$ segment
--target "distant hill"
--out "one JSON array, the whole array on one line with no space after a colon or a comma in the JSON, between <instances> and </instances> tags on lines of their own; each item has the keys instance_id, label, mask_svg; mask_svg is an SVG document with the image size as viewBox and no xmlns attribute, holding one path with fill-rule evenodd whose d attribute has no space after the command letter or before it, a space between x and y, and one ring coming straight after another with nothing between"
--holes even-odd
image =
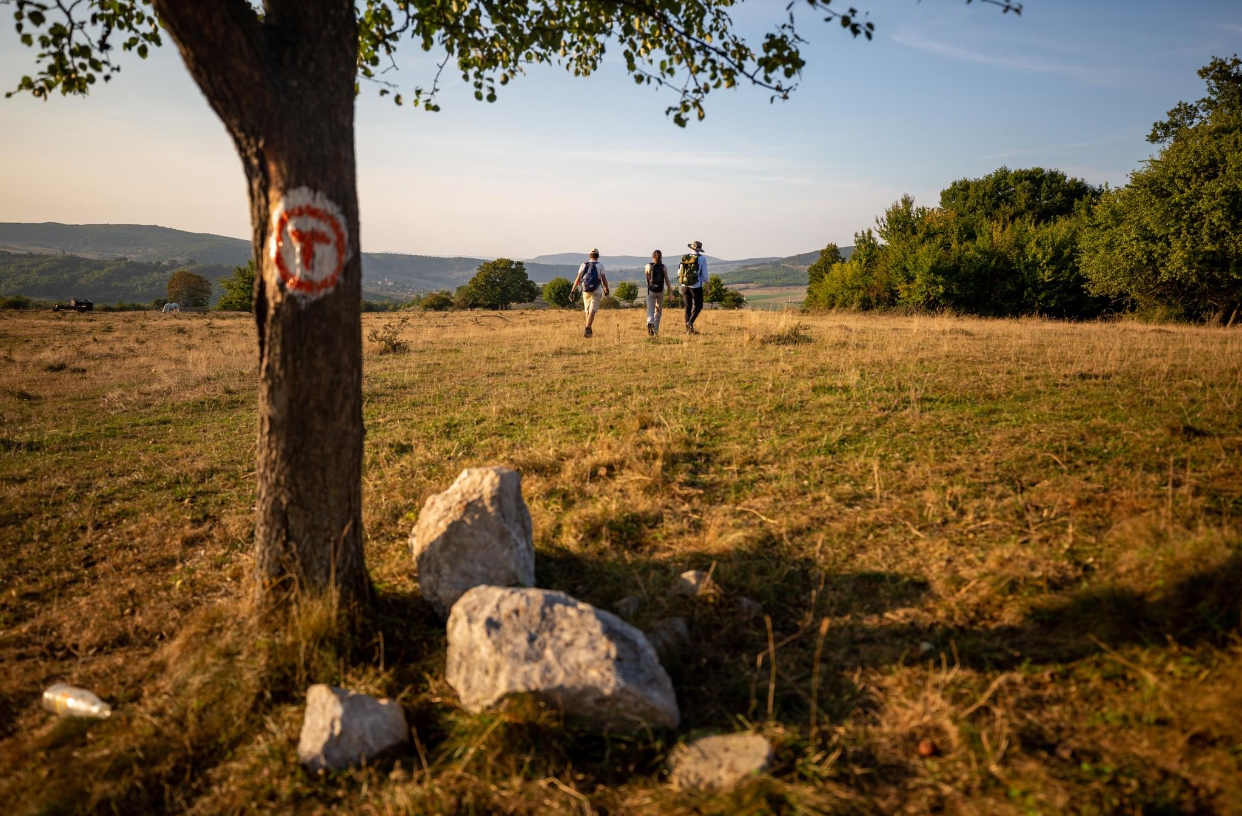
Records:
<instances>
[{"instance_id":1,"label":"distant hill","mask_svg":"<svg viewBox=\"0 0 1242 816\"><path fill-rule=\"evenodd\" d=\"M156 298L167 297L167 280L178 268L186 268L213 281L231 274L234 264L198 264L190 266L176 262L167 263L117 259L101 259L59 254L18 254L0 251L0 294L8 295L19 294L38 299L63 301L72 298L84 298L100 303L134 302L148 303ZM213 302L220 295L217 289Z\"/></svg>"},{"instance_id":2,"label":"distant hill","mask_svg":"<svg viewBox=\"0 0 1242 816\"><path fill-rule=\"evenodd\" d=\"M86 258L125 258L138 261L195 261L206 264L244 264L251 254L251 241L208 234L187 232L159 226L102 224L72 225L49 222L45 223L0 223L0 250L31 253L55 253L66 252Z\"/></svg>"},{"instance_id":3,"label":"distant hill","mask_svg":"<svg viewBox=\"0 0 1242 816\"><path fill-rule=\"evenodd\" d=\"M71 225L55 223L0 223L0 253L7 253L0 262L0 294L25 294L32 297L60 298L85 297L102 302L145 301L164 296L164 283L171 272L160 271L172 261L175 268L193 263L205 266L221 265L222 273L203 274L213 280L251 257L250 241L149 225ZM467 281L485 258L424 256L395 253L362 253L363 287L367 294L400 296L433 289L454 288ZM559 275L573 278L578 266L527 262L527 271L538 284ZM48 265L35 258L16 259L15 255L71 256L78 260Z\"/></svg>"},{"instance_id":4,"label":"distant hill","mask_svg":"<svg viewBox=\"0 0 1242 816\"><path fill-rule=\"evenodd\" d=\"M102 303L120 300L145 302L164 295L164 285L171 269L194 264L195 270L214 280L251 257L249 240L147 225L106 224L14 223L0 223L0 294L20 294L47 299L89 298ZM434 289L452 289L466 282L487 258L426 256L395 253L362 253L363 291L368 296L404 297ZM780 258L770 257L727 260L708 255L709 272L722 275L727 283L759 283L769 285L805 285L805 268L818 257L818 251ZM543 283L558 275L572 279L585 255L577 252L542 255L524 262L532 281ZM627 278L639 278L649 255L603 256L604 267L617 274L614 283ZM665 256L671 270L684 250L674 247ZM57 256L65 259L57 264L48 260Z\"/></svg>"},{"instance_id":5,"label":"distant hill","mask_svg":"<svg viewBox=\"0 0 1242 816\"><path fill-rule=\"evenodd\" d=\"M804 286L808 284L807 268L820 257L820 249L777 259L767 259L762 263L747 264L737 267L721 276L726 285L749 283L764 286ZM852 253L853 246L839 248L843 259L848 259Z\"/></svg>"}]
</instances>

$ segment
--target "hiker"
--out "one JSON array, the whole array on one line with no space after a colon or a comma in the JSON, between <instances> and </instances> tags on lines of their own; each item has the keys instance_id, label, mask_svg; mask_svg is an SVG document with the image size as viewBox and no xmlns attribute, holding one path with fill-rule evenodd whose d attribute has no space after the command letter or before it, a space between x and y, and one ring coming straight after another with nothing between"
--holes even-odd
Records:
<instances>
[{"instance_id":1,"label":"hiker","mask_svg":"<svg viewBox=\"0 0 1242 816\"><path fill-rule=\"evenodd\" d=\"M603 265L599 263L599 250L593 247L587 260L583 262L571 287L571 299L578 288L582 288L586 322L583 336L588 338L592 336L592 324L603 298L609 296L609 288Z\"/></svg>"},{"instance_id":2,"label":"hiker","mask_svg":"<svg viewBox=\"0 0 1242 816\"><path fill-rule=\"evenodd\" d=\"M653 251L651 261L645 268L647 290L646 294L647 324L648 336L654 336L658 334L667 292L667 270L662 261L662 251L657 249Z\"/></svg>"},{"instance_id":3,"label":"hiker","mask_svg":"<svg viewBox=\"0 0 1242 816\"><path fill-rule=\"evenodd\" d=\"M707 260L702 251L703 247L702 242L697 240L686 245L693 251L682 257L679 267L679 282L684 300L685 314L685 326L687 334L697 334L694 323L703 307L704 288L708 279Z\"/></svg>"}]
</instances>

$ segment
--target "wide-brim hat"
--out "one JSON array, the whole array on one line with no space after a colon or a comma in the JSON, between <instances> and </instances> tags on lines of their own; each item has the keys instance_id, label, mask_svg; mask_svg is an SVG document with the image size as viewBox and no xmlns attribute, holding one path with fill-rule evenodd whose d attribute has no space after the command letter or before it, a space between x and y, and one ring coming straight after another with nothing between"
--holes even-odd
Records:
<instances>
[{"instance_id":1,"label":"wide-brim hat","mask_svg":"<svg viewBox=\"0 0 1242 816\"><path fill-rule=\"evenodd\" d=\"M689 243L686 245L690 248L697 251L701 251L703 248L702 242L697 240Z\"/></svg>"}]
</instances>

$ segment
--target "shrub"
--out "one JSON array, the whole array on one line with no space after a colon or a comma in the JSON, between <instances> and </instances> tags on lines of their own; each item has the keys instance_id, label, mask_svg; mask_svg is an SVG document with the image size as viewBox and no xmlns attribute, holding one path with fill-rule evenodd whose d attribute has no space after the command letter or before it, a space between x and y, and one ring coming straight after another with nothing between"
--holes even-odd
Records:
<instances>
[{"instance_id":1,"label":"shrub","mask_svg":"<svg viewBox=\"0 0 1242 816\"><path fill-rule=\"evenodd\" d=\"M568 279L559 276L553 278L542 286L542 298L549 306L565 308L573 305L570 295L572 284Z\"/></svg>"},{"instance_id":2,"label":"shrub","mask_svg":"<svg viewBox=\"0 0 1242 816\"><path fill-rule=\"evenodd\" d=\"M367 339L376 345L378 355L407 353L410 349L410 343L400 338L400 334L409 322L409 316L400 316L386 323L382 327L372 330L368 335Z\"/></svg>"},{"instance_id":3,"label":"shrub","mask_svg":"<svg viewBox=\"0 0 1242 816\"><path fill-rule=\"evenodd\" d=\"M14 295L0 298L0 310L23 310L32 308L34 304L30 298L22 295Z\"/></svg>"},{"instance_id":4,"label":"shrub","mask_svg":"<svg viewBox=\"0 0 1242 816\"><path fill-rule=\"evenodd\" d=\"M427 311L443 312L452 309L454 305L453 297L448 291L437 291L428 294L419 299L414 301L422 310Z\"/></svg>"},{"instance_id":5,"label":"shrub","mask_svg":"<svg viewBox=\"0 0 1242 816\"><path fill-rule=\"evenodd\" d=\"M617 299L631 306L637 298L639 293L636 283L629 281L624 281L617 284L615 291L615 295Z\"/></svg>"}]
</instances>

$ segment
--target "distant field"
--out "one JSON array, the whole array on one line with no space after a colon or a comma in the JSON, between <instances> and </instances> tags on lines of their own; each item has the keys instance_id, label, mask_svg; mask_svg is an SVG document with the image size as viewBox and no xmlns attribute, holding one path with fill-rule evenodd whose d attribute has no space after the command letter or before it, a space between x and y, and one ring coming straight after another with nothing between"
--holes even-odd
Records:
<instances>
[{"instance_id":1,"label":"distant field","mask_svg":"<svg viewBox=\"0 0 1242 816\"><path fill-rule=\"evenodd\" d=\"M792 307L799 307L805 301L807 286L752 287L746 284L732 286L746 296L748 304L753 308L770 309L779 310Z\"/></svg>"},{"instance_id":2,"label":"distant field","mask_svg":"<svg viewBox=\"0 0 1242 816\"><path fill-rule=\"evenodd\" d=\"M380 599L361 632L346 637L314 606L274 630L249 607L256 410L254 322L246 315L0 314L0 797L5 813L604 814L1221 814L1242 812L1242 601L1242 332L1188 327L705 311L701 336L648 339L634 313L601 311L593 340L583 340L576 311L413 315L403 331L410 354L365 357L365 548ZM520 706L480 717L462 712L444 678L445 630L420 599L406 539L422 504L465 467L497 462L519 469L534 522L538 582L606 608L630 593L644 598L638 626L681 615L692 636L667 663L684 717L676 733L598 736ZM306 685L321 680L394 697L404 705L419 741L370 768L319 777L303 771L295 755ZM673 745L696 735L755 728L777 746L773 771L731 793L698 796L669 790L663 768ZM55 720L38 709L39 690L60 678L93 688L115 705L115 717L93 725ZM677 573L710 568L722 594L695 600L666 594ZM743 597L759 602L766 618L741 615ZM395 316L364 315L364 333Z\"/></svg>"}]
</instances>

